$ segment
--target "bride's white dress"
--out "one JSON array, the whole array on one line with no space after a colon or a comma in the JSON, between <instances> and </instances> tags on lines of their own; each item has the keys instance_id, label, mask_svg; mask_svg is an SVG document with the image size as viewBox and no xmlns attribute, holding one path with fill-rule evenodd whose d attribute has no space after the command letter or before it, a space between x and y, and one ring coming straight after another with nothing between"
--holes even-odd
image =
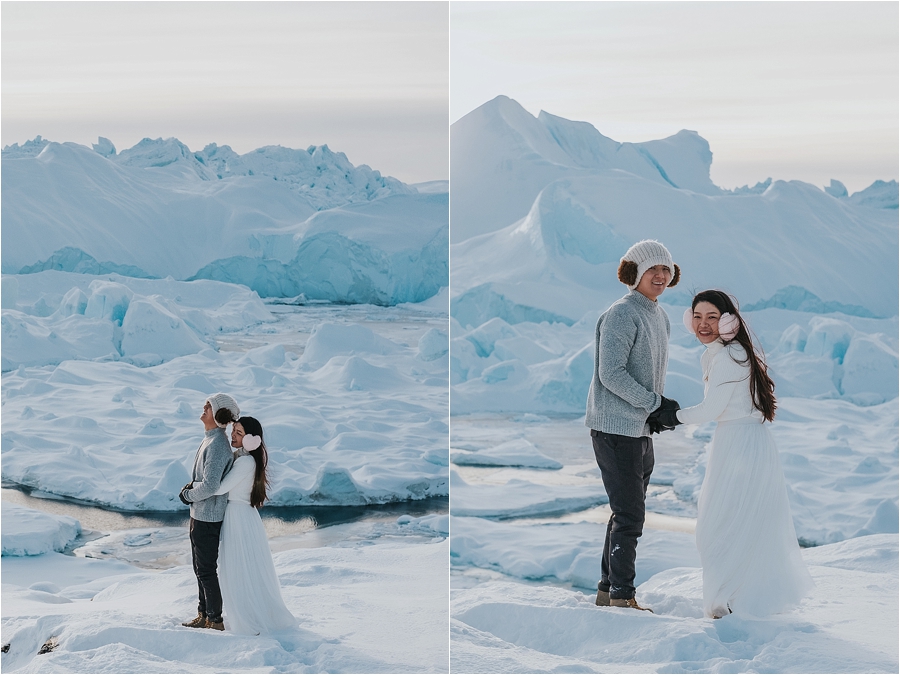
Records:
<instances>
[{"instance_id":1,"label":"bride's white dress","mask_svg":"<svg viewBox=\"0 0 900 675\"><path fill-rule=\"evenodd\" d=\"M743 347L736 343L726 346L719 340L709 344L701 360L705 384L705 395L702 404L677 411L678 420L690 424L701 424L714 420L718 422L709 453L706 472L699 497L696 539L703 570L703 605L706 616L724 616L732 612L763 616L790 608L809 592L814 585L802 558L791 516L786 486L776 445L761 413L753 407L749 387L750 370Z\"/></svg>"},{"instance_id":2,"label":"bride's white dress","mask_svg":"<svg viewBox=\"0 0 900 675\"><path fill-rule=\"evenodd\" d=\"M255 459L248 454L236 458L231 470L224 478L216 494L229 494L220 537L218 572L223 600L225 628L235 633L248 635L265 634L296 627L297 621L284 604L266 535L258 510L250 505L250 496L255 468Z\"/></svg>"}]
</instances>

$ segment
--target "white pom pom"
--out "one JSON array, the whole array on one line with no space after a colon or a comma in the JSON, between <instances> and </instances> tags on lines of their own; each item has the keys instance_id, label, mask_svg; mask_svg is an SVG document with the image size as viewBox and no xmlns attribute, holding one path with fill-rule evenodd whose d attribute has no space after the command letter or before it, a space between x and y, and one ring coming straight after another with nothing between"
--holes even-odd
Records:
<instances>
[{"instance_id":1,"label":"white pom pom","mask_svg":"<svg viewBox=\"0 0 900 675\"><path fill-rule=\"evenodd\" d=\"M253 451L259 448L261 444L262 440L260 436L250 435L252 434L245 434L242 440L242 446L245 450L249 451Z\"/></svg>"}]
</instances>

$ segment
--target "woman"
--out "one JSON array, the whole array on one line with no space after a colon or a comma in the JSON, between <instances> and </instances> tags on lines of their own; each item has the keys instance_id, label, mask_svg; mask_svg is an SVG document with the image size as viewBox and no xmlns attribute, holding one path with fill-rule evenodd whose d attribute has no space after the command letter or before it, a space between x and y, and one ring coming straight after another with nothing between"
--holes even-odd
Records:
<instances>
[{"instance_id":1,"label":"woman","mask_svg":"<svg viewBox=\"0 0 900 675\"><path fill-rule=\"evenodd\" d=\"M699 498L696 538L703 569L703 602L705 615L718 619L732 612L763 616L790 608L811 590L813 583L802 559L791 516L787 492L777 448L765 423L774 420L776 405L774 385L732 298L719 290L707 290L696 295L684 317L685 326L708 348L701 358L705 388L704 401L698 405L675 411L663 411L659 418L664 427L673 427L678 423L701 424L714 420L718 422L709 453L707 467Z\"/></svg>"},{"instance_id":2,"label":"woman","mask_svg":"<svg viewBox=\"0 0 900 675\"><path fill-rule=\"evenodd\" d=\"M294 627L298 622L284 604L264 528L258 510L266 499L267 478L266 474L267 454L261 425L254 417L244 416L234 422L231 435L231 446L236 448L234 464L215 494L229 494L221 532L219 563L219 573L227 628L235 633L253 635L270 633Z\"/></svg>"}]
</instances>

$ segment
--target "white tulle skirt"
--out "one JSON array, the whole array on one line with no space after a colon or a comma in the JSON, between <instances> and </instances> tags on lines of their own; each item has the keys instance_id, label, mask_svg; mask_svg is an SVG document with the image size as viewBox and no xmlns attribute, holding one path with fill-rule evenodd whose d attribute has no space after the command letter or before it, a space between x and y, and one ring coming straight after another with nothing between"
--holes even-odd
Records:
<instances>
[{"instance_id":1,"label":"white tulle skirt","mask_svg":"<svg viewBox=\"0 0 900 675\"><path fill-rule=\"evenodd\" d=\"M759 616L764 616L791 608L812 589L814 584L802 559L791 516L786 486L776 446L767 426L751 418L729 422L720 422L714 435L699 499L696 539L703 569L703 603L706 616L725 616L729 611Z\"/></svg>"},{"instance_id":2,"label":"white tulle skirt","mask_svg":"<svg viewBox=\"0 0 900 675\"><path fill-rule=\"evenodd\" d=\"M295 627L297 622L284 603L265 531L258 510L246 503L228 501L220 537L219 576L223 600L224 618L226 629L235 633L247 635L267 634Z\"/></svg>"}]
</instances>

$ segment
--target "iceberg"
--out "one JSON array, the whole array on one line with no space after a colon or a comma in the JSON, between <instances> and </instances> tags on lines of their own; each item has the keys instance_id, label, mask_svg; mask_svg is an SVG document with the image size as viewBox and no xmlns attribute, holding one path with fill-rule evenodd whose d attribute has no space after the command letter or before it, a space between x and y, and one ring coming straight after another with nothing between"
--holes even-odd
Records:
<instances>
[{"instance_id":1,"label":"iceberg","mask_svg":"<svg viewBox=\"0 0 900 675\"><path fill-rule=\"evenodd\" d=\"M428 299L448 284L448 194L446 182L438 182L421 191L364 166L352 166L344 154L319 145L301 151L272 145L241 156L215 143L196 153L175 138L146 140L119 152L103 137L92 149L73 143L54 143L38 138L21 146L6 146L2 155L4 245L1 253L4 274L25 274L54 270L98 275L111 274L143 278L208 279L242 284L266 297L305 298L337 303L368 303L389 306Z\"/></svg>"}]
</instances>

